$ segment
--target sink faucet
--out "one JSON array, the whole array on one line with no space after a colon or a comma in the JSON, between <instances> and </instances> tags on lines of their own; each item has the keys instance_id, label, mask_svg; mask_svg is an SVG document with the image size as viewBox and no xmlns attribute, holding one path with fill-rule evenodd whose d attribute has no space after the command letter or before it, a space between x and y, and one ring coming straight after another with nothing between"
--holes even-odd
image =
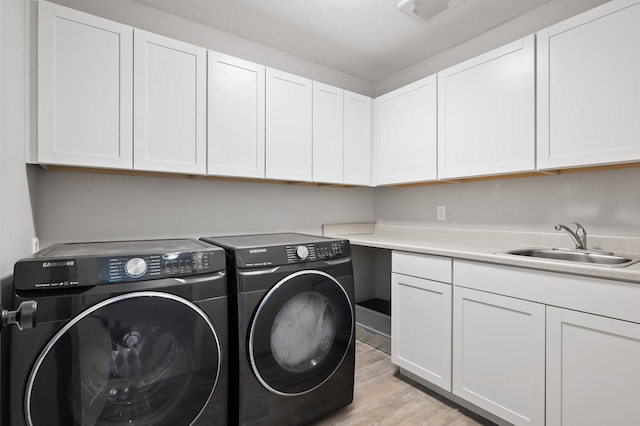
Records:
<instances>
[{"instance_id":1,"label":"sink faucet","mask_svg":"<svg viewBox=\"0 0 640 426\"><path fill-rule=\"evenodd\" d=\"M571 230L571 229L564 225L558 224L555 225L555 230L565 230L573 240L576 246L576 249L583 250L587 250L587 235L586 231L583 226L576 222L571 222L577 226L577 228L575 232Z\"/></svg>"}]
</instances>

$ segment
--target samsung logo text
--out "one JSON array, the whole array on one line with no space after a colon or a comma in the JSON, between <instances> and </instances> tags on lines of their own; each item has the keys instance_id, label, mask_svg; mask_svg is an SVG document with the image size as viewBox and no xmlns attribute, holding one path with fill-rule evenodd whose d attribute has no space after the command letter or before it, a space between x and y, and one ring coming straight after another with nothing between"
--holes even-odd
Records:
<instances>
[{"instance_id":1,"label":"samsung logo text","mask_svg":"<svg viewBox=\"0 0 640 426\"><path fill-rule=\"evenodd\" d=\"M68 266L74 266L75 264L75 260L69 260L65 261L57 261L43 262L42 265L43 268L50 268Z\"/></svg>"}]
</instances>

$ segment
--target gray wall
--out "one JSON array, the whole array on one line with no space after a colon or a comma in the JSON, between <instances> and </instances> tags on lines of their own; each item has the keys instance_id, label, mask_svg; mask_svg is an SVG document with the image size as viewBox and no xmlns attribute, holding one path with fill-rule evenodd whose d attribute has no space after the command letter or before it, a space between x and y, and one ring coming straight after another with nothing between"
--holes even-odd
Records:
<instances>
[{"instance_id":1,"label":"gray wall","mask_svg":"<svg viewBox=\"0 0 640 426\"><path fill-rule=\"evenodd\" d=\"M13 265L16 260L31 253L31 240L35 233L33 210L34 185L33 175L25 164L25 151L27 135L26 100L26 44L24 26L25 18L25 0L3 0L0 2L1 28L0 93L1 122L0 131L0 279L5 282L12 273Z\"/></svg>"},{"instance_id":2,"label":"gray wall","mask_svg":"<svg viewBox=\"0 0 640 426\"><path fill-rule=\"evenodd\" d=\"M553 175L462 183L457 183L405 188L377 188L376 193L376 219L378 223L432 226L553 232L553 224L575 221L582 223L591 234L640 236L640 168L634 169ZM436 205L446 205L446 221L436 221Z\"/></svg>"},{"instance_id":3,"label":"gray wall","mask_svg":"<svg viewBox=\"0 0 640 426\"><path fill-rule=\"evenodd\" d=\"M36 186L38 202L36 213L37 230L43 247L55 242L177 237L288 231L308 232L321 235L323 223L370 222L374 220L374 188L338 188L326 186L310 186L291 184L273 184L209 180L90 174L37 170Z\"/></svg>"},{"instance_id":4,"label":"gray wall","mask_svg":"<svg viewBox=\"0 0 640 426\"><path fill-rule=\"evenodd\" d=\"M32 177L25 163L25 143L27 136L26 104L25 57L27 50L24 30L25 14L25 0L0 0L0 184L0 303L6 304L7 298L3 297L10 288L14 261L31 253L31 239L35 234L31 195L33 194ZM0 401L4 398L0 391ZM0 357L7 356L5 351Z\"/></svg>"}]
</instances>

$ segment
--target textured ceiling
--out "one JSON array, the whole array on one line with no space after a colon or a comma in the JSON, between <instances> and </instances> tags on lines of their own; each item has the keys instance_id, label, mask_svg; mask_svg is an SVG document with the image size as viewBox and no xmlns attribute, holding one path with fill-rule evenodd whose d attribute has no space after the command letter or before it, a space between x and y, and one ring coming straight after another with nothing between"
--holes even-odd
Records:
<instances>
[{"instance_id":1,"label":"textured ceiling","mask_svg":"<svg viewBox=\"0 0 640 426\"><path fill-rule=\"evenodd\" d=\"M375 82L511 19L551 0L468 0L460 5L452 8L428 23L402 12L396 6L399 0L135 0L188 19L292 54L371 81ZM422 1L434 0L416 0L416 7Z\"/></svg>"}]
</instances>

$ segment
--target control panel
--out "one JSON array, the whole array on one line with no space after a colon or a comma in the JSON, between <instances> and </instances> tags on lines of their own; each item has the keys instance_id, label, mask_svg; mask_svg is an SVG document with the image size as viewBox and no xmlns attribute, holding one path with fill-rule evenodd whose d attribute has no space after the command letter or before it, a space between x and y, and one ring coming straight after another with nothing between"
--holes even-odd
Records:
<instances>
[{"instance_id":1,"label":"control panel","mask_svg":"<svg viewBox=\"0 0 640 426\"><path fill-rule=\"evenodd\" d=\"M241 268L248 268L265 267L328 260L350 255L350 248L348 240L331 240L318 242L291 244L293 245L259 247L253 248L244 248L236 250L236 258L237 266Z\"/></svg>"},{"instance_id":2,"label":"control panel","mask_svg":"<svg viewBox=\"0 0 640 426\"><path fill-rule=\"evenodd\" d=\"M30 258L19 261L14 268L14 287L19 290L39 290L88 286L104 284L119 283L203 274L219 271L225 268L224 250L218 248L209 250L191 251L157 254L147 253L114 255L110 256L82 256L63 258Z\"/></svg>"},{"instance_id":3,"label":"control panel","mask_svg":"<svg viewBox=\"0 0 640 426\"><path fill-rule=\"evenodd\" d=\"M344 253L344 241L332 241L328 242L321 242L290 246L286 246L287 257L288 263L298 263L304 261L324 260L342 256Z\"/></svg>"},{"instance_id":4,"label":"control panel","mask_svg":"<svg viewBox=\"0 0 640 426\"><path fill-rule=\"evenodd\" d=\"M211 254L206 252L186 252L159 255L153 254L135 257L125 257L103 258L98 260L98 269L99 283L127 282L142 279L153 279L165 277L189 275L204 273L211 271Z\"/></svg>"}]
</instances>

